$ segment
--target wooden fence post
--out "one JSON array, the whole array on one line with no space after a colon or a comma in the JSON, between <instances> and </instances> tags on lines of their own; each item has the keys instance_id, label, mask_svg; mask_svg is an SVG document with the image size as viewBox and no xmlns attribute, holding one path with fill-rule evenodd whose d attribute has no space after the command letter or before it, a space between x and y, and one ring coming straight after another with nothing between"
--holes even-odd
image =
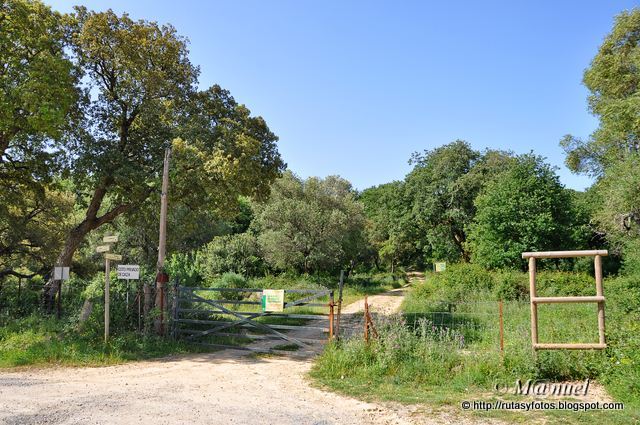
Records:
<instances>
[{"instance_id":1,"label":"wooden fence post","mask_svg":"<svg viewBox=\"0 0 640 425\"><path fill-rule=\"evenodd\" d=\"M175 341L177 334L177 324L178 314L179 292L179 280L177 276L174 281L173 292L173 312L172 317L173 315L172 322L172 336Z\"/></svg>"},{"instance_id":2,"label":"wooden fence post","mask_svg":"<svg viewBox=\"0 0 640 425\"><path fill-rule=\"evenodd\" d=\"M594 259L595 278L596 284L596 296L600 297L604 297L603 285L602 262L602 258L600 255L596 255ZM605 345L605 319L604 300L597 302L598 308L598 317L599 339L599 344Z\"/></svg>"},{"instance_id":3,"label":"wooden fence post","mask_svg":"<svg viewBox=\"0 0 640 425\"><path fill-rule=\"evenodd\" d=\"M504 334L503 313L503 302L501 299L499 302L499 320L500 342L500 350L502 354L503 356L504 354Z\"/></svg>"},{"instance_id":4,"label":"wooden fence post","mask_svg":"<svg viewBox=\"0 0 640 425\"><path fill-rule=\"evenodd\" d=\"M329 338L331 341L334 337L334 293L332 290L330 293L329 310L330 308L329 317Z\"/></svg>"},{"instance_id":5,"label":"wooden fence post","mask_svg":"<svg viewBox=\"0 0 640 425\"><path fill-rule=\"evenodd\" d=\"M367 296L365 296L364 301L364 336L365 342L367 342L368 344L369 338L369 315L368 300Z\"/></svg>"},{"instance_id":6,"label":"wooden fence post","mask_svg":"<svg viewBox=\"0 0 640 425\"><path fill-rule=\"evenodd\" d=\"M538 321L537 316L537 305L534 300L536 296L536 261L535 257L529 257L529 273L530 295L531 323L531 334L532 346L534 349L538 342L538 332L537 325Z\"/></svg>"},{"instance_id":7,"label":"wooden fence post","mask_svg":"<svg viewBox=\"0 0 640 425\"><path fill-rule=\"evenodd\" d=\"M340 275L339 287L338 302L338 309L336 321L336 337L340 339L340 327L341 313L341 309L343 298L344 275L344 270L341 270Z\"/></svg>"}]
</instances>

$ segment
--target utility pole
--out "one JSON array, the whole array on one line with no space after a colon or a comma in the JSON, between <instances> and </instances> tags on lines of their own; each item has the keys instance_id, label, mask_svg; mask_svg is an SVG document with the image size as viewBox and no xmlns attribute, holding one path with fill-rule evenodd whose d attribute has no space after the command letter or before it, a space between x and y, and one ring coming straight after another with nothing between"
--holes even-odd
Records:
<instances>
[{"instance_id":1,"label":"utility pole","mask_svg":"<svg viewBox=\"0 0 640 425\"><path fill-rule=\"evenodd\" d=\"M155 305L160 309L160 317L155 322L155 332L161 335L164 333L164 299L165 285L168 281L168 275L164 272L164 267L166 252L166 227L168 204L169 170L169 162L171 153L171 149L167 148L165 152L164 160L160 212L159 237L158 256L156 280L156 300Z\"/></svg>"}]
</instances>

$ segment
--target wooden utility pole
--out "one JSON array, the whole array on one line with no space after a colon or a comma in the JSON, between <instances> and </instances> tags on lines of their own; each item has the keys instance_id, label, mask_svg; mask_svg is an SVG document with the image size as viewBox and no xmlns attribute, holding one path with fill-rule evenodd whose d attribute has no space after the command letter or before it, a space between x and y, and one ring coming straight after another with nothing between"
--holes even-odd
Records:
<instances>
[{"instance_id":1,"label":"wooden utility pole","mask_svg":"<svg viewBox=\"0 0 640 425\"><path fill-rule=\"evenodd\" d=\"M165 305L164 301L165 285L168 281L168 275L164 272L164 267L166 252L166 227L168 204L169 170L169 163L171 151L170 148L166 148L164 160L160 212L159 237L158 256L156 280L156 296L155 304L159 309L160 313L160 317L155 320L155 328L157 334L164 334L164 313Z\"/></svg>"}]
</instances>

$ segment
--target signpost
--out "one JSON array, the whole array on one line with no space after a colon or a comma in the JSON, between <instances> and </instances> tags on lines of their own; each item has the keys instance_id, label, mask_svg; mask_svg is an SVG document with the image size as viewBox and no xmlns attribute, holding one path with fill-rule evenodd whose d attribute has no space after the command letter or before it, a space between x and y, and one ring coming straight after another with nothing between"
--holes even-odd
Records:
<instances>
[{"instance_id":1,"label":"signpost","mask_svg":"<svg viewBox=\"0 0 640 425\"><path fill-rule=\"evenodd\" d=\"M435 272L444 272L446 269L446 262L435 262L434 264L434 268Z\"/></svg>"},{"instance_id":2,"label":"signpost","mask_svg":"<svg viewBox=\"0 0 640 425\"><path fill-rule=\"evenodd\" d=\"M282 312L284 309L284 290L263 289L262 294L262 308L264 312Z\"/></svg>"},{"instance_id":3,"label":"signpost","mask_svg":"<svg viewBox=\"0 0 640 425\"><path fill-rule=\"evenodd\" d=\"M140 265L117 265L117 271L118 279L135 280L139 279Z\"/></svg>"},{"instance_id":4,"label":"signpost","mask_svg":"<svg viewBox=\"0 0 640 425\"><path fill-rule=\"evenodd\" d=\"M127 285L126 300L127 312L129 308L129 280L139 280L140 265L117 265L117 275L118 279L127 279Z\"/></svg>"},{"instance_id":5,"label":"signpost","mask_svg":"<svg viewBox=\"0 0 640 425\"><path fill-rule=\"evenodd\" d=\"M105 298L104 321L105 321L104 336L105 343L108 341L110 320L110 261L121 261L123 256L109 252L112 246L108 244L118 243L118 235L103 237L103 242L107 244L96 247L96 251L100 253L104 253L105 263L105 290L104 294Z\"/></svg>"},{"instance_id":6,"label":"signpost","mask_svg":"<svg viewBox=\"0 0 640 425\"><path fill-rule=\"evenodd\" d=\"M61 313L62 282L69 279L69 275L70 269L69 267L55 266L53 276L54 274L54 280L59 280L58 289L58 295L57 300L56 315L57 319L60 319Z\"/></svg>"}]
</instances>

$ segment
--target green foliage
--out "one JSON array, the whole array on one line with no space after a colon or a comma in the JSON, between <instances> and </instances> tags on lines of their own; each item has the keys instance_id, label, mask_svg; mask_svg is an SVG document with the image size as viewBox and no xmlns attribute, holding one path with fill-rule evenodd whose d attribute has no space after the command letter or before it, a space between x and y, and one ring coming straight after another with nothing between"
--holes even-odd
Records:
<instances>
[{"instance_id":1,"label":"green foliage","mask_svg":"<svg viewBox=\"0 0 640 425\"><path fill-rule=\"evenodd\" d=\"M473 253L473 261L487 268L524 268L524 262L521 257L522 252L567 249L573 249L575 242L570 238L573 234L572 198L567 190L562 186L552 168L539 157L532 155L522 155L517 162L490 182L475 202L478 211L474 221L469 228L469 246Z\"/></svg>"},{"instance_id":2,"label":"green foliage","mask_svg":"<svg viewBox=\"0 0 640 425\"><path fill-rule=\"evenodd\" d=\"M205 279L209 281L226 272L233 272L248 276L257 276L263 273L264 267L264 263L261 255L261 251L256 237L251 233L242 233L238 234L216 237L198 253L197 260L200 268Z\"/></svg>"},{"instance_id":3,"label":"green foliage","mask_svg":"<svg viewBox=\"0 0 640 425\"><path fill-rule=\"evenodd\" d=\"M248 284L246 279L244 276L231 272L227 272L212 282L211 283L211 287L236 289L243 288L248 288ZM220 299L233 300L241 300L248 294L238 291L220 291L219 296Z\"/></svg>"},{"instance_id":4,"label":"green foliage","mask_svg":"<svg viewBox=\"0 0 640 425\"><path fill-rule=\"evenodd\" d=\"M172 279L177 278L180 285L187 286L200 286L203 281L203 272L199 262L198 262L193 254L174 253L165 263L165 267L166 271Z\"/></svg>"},{"instance_id":5,"label":"green foliage","mask_svg":"<svg viewBox=\"0 0 640 425\"><path fill-rule=\"evenodd\" d=\"M362 203L367 220L365 226L367 238L374 251L372 260L379 269L380 261L389 265L392 272L398 263L408 264L415 260L416 250L415 245L411 240L414 227L408 219L411 206L409 199L406 195L404 182L393 182L366 189L360 194L358 201Z\"/></svg>"},{"instance_id":6,"label":"green foliage","mask_svg":"<svg viewBox=\"0 0 640 425\"><path fill-rule=\"evenodd\" d=\"M598 176L605 174L607 168L629 155L637 154L640 149L640 122L636 119L640 112L640 42L640 8L620 13L616 18L614 27L604 40L590 66L585 72L583 82L591 93L588 99L590 111L599 119L599 127L586 142L566 135L561 144L567 153L566 163L572 170Z\"/></svg>"},{"instance_id":7,"label":"green foliage","mask_svg":"<svg viewBox=\"0 0 640 425\"><path fill-rule=\"evenodd\" d=\"M640 154L631 154L608 167L604 176L599 179L593 188L595 201L599 207L593 211L593 218L598 228L606 233L607 240L616 251L623 251L626 244L637 244L640 240L640 199L638 195L640 188Z\"/></svg>"},{"instance_id":8,"label":"green foliage","mask_svg":"<svg viewBox=\"0 0 640 425\"><path fill-rule=\"evenodd\" d=\"M339 177L331 176L325 179L311 178L304 181L288 172L273 184L271 196L267 202L256 205L256 216L254 225L257 232L259 245L268 264L276 270L305 272L329 271L334 272L356 260L364 247L364 217L361 205L356 201L354 192L349 182Z\"/></svg>"},{"instance_id":9,"label":"green foliage","mask_svg":"<svg viewBox=\"0 0 640 425\"><path fill-rule=\"evenodd\" d=\"M26 277L41 272L52 263L53 257L60 246L60 237L64 234L73 201L54 180L62 162L63 155L59 138L73 121L73 110L78 97L76 71L67 54L67 22L65 17L38 1L9 0L0 3L0 110L0 281L9 275Z\"/></svg>"},{"instance_id":10,"label":"green foliage","mask_svg":"<svg viewBox=\"0 0 640 425\"><path fill-rule=\"evenodd\" d=\"M507 165L513 161L510 154L497 151L487 151L483 154L473 150L467 142L457 141L419 155L414 155L413 162L417 164L414 169L406 178L406 185L412 201L411 220L417 224L417 242L426 258L427 262L440 260L455 261L461 259L468 262L471 254L466 243L468 236L467 228L474 218L476 211L475 199L483 187Z\"/></svg>"}]
</instances>

